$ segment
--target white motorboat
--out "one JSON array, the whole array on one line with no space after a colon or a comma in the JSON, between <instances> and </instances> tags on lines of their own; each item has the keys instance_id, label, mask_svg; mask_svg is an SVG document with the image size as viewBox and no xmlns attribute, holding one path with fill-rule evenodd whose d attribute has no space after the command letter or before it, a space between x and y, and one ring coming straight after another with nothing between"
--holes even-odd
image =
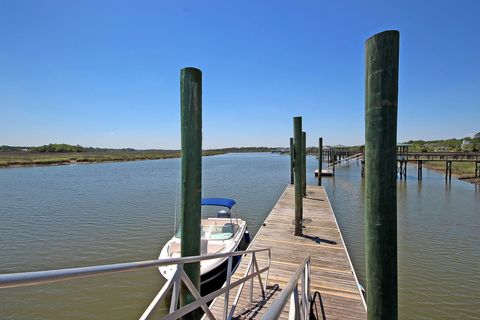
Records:
<instances>
[{"instance_id":1,"label":"white motorboat","mask_svg":"<svg viewBox=\"0 0 480 320\"><path fill-rule=\"evenodd\" d=\"M202 211L201 228L201 255L233 252L239 250L245 250L250 242L246 221L242 220L238 215L232 217L232 208L236 203L233 199L221 198L202 198L202 210L206 206L211 206L218 207L216 213L204 214ZM218 259L205 260L200 263L201 283L201 288L202 294L220 286L226 281L227 258L220 258ZM159 258L169 258L180 257L181 232L179 227L174 236L165 245L161 251ZM167 279L171 278L175 271L175 266L164 266L159 268L161 274ZM240 256L234 258L233 263L233 268L235 268L240 260Z\"/></svg>"}]
</instances>

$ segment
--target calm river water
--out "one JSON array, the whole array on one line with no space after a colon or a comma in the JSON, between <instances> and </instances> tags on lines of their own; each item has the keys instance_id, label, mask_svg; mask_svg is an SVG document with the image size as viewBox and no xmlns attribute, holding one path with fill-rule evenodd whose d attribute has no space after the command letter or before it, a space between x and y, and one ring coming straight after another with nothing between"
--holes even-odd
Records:
<instances>
[{"instance_id":1,"label":"calm river water","mask_svg":"<svg viewBox=\"0 0 480 320\"><path fill-rule=\"evenodd\" d=\"M158 257L160 249L173 233L180 175L179 159L46 167L0 169L0 273L27 271L153 259ZM451 184L446 184L442 174L425 169L423 181L418 182L415 176L408 176L406 181L398 181L399 307L400 319L480 319L480 190L473 185L453 179ZM30 287L0 290L0 319L137 319L165 281L156 269ZM289 157L273 154L229 154L203 158L203 196L231 197L237 200L237 210L248 223L252 234L256 232L289 181ZM363 208L363 183L358 165L353 164L349 167L338 169L336 178L324 178L324 183L333 206L360 282L364 283ZM308 183L315 183L312 173L316 165L315 157L308 157Z\"/></svg>"}]
</instances>

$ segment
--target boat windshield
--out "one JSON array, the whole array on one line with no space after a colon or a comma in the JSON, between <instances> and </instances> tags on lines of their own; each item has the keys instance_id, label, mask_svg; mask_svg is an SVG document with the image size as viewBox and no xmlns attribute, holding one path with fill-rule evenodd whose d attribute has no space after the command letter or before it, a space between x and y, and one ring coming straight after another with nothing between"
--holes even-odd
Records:
<instances>
[{"instance_id":1,"label":"boat windshield","mask_svg":"<svg viewBox=\"0 0 480 320\"><path fill-rule=\"evenodd\" d=\"M202 220L201 238L207 240L227 240L233 237L238 228L238 224L228 222L219 224L217 223L210 225L211 224L204 225ZM181 228L179 227L175 235L177 238L181 238ZM208 222L210 220L205 220Z\"/></svg>"},{"instance_id":2,"label":"boat windshield","mask_svg":"<svg viewBox=\"0 0 480 320\"><path fill-rule=\"evenodd\" d=\"M227 240L232 238L239 228L238 222L239 224L238 218L232 218L232 211L222 206L202 205L201 210L201 238L207 240ZM179 225L175 234L176 238L181 238L181 225Z\"/></svg>"}]
</instances>

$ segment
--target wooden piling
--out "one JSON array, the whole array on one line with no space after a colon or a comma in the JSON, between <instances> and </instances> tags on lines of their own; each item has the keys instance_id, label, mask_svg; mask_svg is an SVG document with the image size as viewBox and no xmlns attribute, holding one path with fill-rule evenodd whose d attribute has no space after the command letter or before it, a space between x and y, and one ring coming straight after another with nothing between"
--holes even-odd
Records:
<instances>
[{"instance_id":1,"label":"wooden piling","mask_svg":"<svg viewBox=\"0 0 480 320\"><path fill-rule=\"evenodd\" d=\"M293 138L290 138L290 184L294 184L294 143Z\"/></svg>"},{"instance_id":2,"label":"wooden piling","mask_svg":"<svg viewBox=\"0 0 480 320\"><path fill-rule=\"evenodd\" d=\"M302 158L303 164L302 177L303 195L305 198L306 196L306 132L303 131L302 134Z\"/></svg>"},{"instance_id":3,"label":"wooden piling","mask_svg":"<svg viewBox=\"0 0 480 320\"><path fill-rule=\"evenodd\" d=\"M423 166L423 162L424 161L420 160L418 161L417 162L417 178L418 180L422 180L423 178L423 171L422 173Z\"/></svg>"},{"instance_id":4,"label":"wooden piling","mask_svg":"<svg viewBox=\"0 0 480 320\"><path fill-rule=\"evenodd\" d=\"M368 320L388 319L398 320L397 237L396 165L397 113L398 89L399 31L386 31L373 36L366 41L366 80L365 167L365 174L366 262L367 300Z\"/></svg>"},{"instance_id":5,"label":"wooden piling","mask_svg":"<svg viewBox=\"0 0 480 320\"><path fill-rule=\"evenodd\" d=\"M294 152L295 188L295 227L294 236L302 236L303 232L302 230L303 208L303 185L302 174L303 170L302 147L302 142L303 138L302 131L302 117L293 117L294 137Z\"/></svg>"},{"instance_id":6,"label":"wooden piling","mask_svg":"<svg viewBox=\"0 0 480 320\"><path fill-rule=\"evenodd\" d=\"M182 152L181 163L181 197L180 201L181 243L181 256L195 256L200 255L201 251L200 245L201 235L201 203L202 143L202 75L201 71L195 68L185 68L181 70L180 79L180 91L181 121L181 148ZM196 288L200 290L200 263L192 263L184 266L185 271ZM180 298L180 304L185 305L195 300L191 294L186 287L182 286ZM189 315L189 319L199 319L201 316L201 312L194 312Z\"/></svg>"},{"instance_id":7,"label":"wooden piling","mask_svg":"<svg viewBox=\"0 0 480 320\"><path fill-rule=\"evenodd\" d=\"M451 181L452 164L452 161L446 161L446 168L445 177L446 181L447 179Z\"/></svg>"},{"instance_id":8,"label":"wooden piling","mask_svg":"<svg viewBox=\"0 0 480 320\"><path fill-rule=\"evenodd\" d=\"M318 186L321 186L322 175L323 157L323 138L319 138L319 150L318 155L319 161L318 178Z\"/></svg>"},{"instance_id":9,"label":"wooden piling","mask_svg":"<svg viewBox=\"0 0 480 320\"><path fill-rule=\"evenodd\" d=\"M337 156L336 153L336 149L331 149L332 153L332 170L334 174L335 172L335 164Z\"/></svg>"}]
</instances>

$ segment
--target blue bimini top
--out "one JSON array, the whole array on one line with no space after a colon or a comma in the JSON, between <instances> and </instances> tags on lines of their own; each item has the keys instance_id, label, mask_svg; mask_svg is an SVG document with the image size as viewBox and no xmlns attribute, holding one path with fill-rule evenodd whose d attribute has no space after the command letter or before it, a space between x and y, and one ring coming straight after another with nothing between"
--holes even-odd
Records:
<instances>
[{"instance_id":1,"label":"blue bimini top","mask_svg":"<svg viewBox=\"0 0 480 320\"><path fill-rule=\"evenodd\" d=\"M226 198L202 198L201 203L201 205L219 206L226 207L230 209L236 204L235 200Z\"/></svg>"}]
</instances>

